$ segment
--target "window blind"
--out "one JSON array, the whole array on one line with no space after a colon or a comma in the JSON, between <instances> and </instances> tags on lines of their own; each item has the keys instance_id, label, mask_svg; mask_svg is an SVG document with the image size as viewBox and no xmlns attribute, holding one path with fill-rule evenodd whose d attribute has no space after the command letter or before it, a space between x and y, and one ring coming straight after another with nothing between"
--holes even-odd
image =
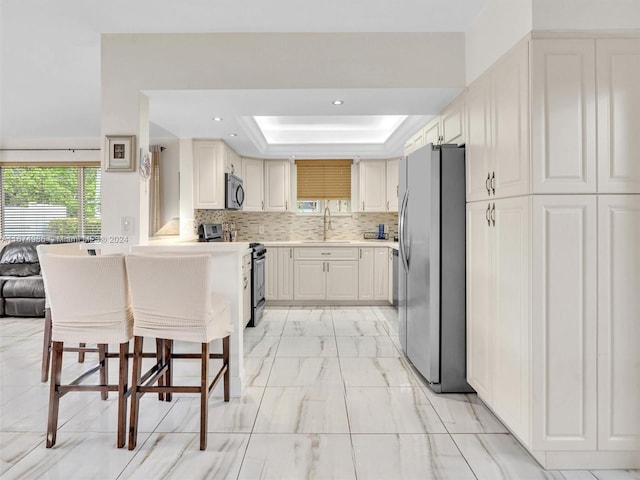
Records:
<instances>
[{"instance_id":1,"label":"window blind","mask_svg":"<svg viewBox=\"0 0 640 480\"><path fill-rule=\"evenodd\" d=\"M310 200L315 199L330 200L351 199L351 170L352 160L296 160L297 172L297 200Z\"/></svg>"},{"instance_id":2,"label":"window blind","mask_svg":"<svg viewBox=\"0 0 640 480\"><path fill-rule=\"evenodd\" d=\"M0 166L0 200L1 218L0 225L2 237L39 237L100 235L101 229L100 194L100 166L44 166L40 165Z\"/></svg>"}]
</instances>

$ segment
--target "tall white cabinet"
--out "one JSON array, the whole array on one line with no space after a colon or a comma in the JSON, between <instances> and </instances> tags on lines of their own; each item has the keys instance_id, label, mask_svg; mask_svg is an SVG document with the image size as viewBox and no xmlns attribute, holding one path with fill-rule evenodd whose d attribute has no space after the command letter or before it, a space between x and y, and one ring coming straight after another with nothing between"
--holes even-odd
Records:
<instances>
[{"instance_id":1,"label":"tall white cabinet","mask_svg":"<svg viewBox=\"0 0 640 480\"><path fill-rule=\"evenodd\" d=\"M532 34L469 87L465 99L467 126L467 376L479 395L542 465L548 468L640 468L640 347L640 189L640 38L590 38Z\"/></svg>"},{"instance_id":2,"label":"tall white cabinet","mask_svg":"<svg viewBox=\"0 0 640 480\"><path fill-rule=\"evenodd\" d=\"M293 209L290 197L290 164L288 160L265 160L264 163L264 203L264 211L289 211Z\"/></svg>"}]
</instances>

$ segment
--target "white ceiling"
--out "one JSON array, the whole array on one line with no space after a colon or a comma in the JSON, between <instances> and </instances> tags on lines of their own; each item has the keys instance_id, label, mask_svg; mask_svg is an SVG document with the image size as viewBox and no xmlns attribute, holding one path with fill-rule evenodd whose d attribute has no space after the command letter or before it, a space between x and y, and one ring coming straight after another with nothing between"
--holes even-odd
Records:
<instances>
[{"instance_id":1,"label":"white ceiling","mask_svg":"<svg viewBox=\"0 0 640 480\"><path fill-rule=\"evenodd\" d=\"M172 0L0 0L0 141L3 146L17 147L39 138L100 138L100 33L179 32L427 32L465 31L486 0L325 0L321 1L285 0L193 0L177 3ZM302 154L313 156L339 156L350 153L377 156L397 155L410 131L438 111L458 93L458 89L354 89L345 91L318 90L170 92L150 92L152 134L191 137L225 138L240 154L269 157ZM347 126L340 129L343 143L330 143L313 138L306 144L268 143L253 119L254 115L297 117L306 125L316 125L336 121L323 116L361 116L365 123L375 120L363 118L370 115L403 115L407 117L384 143L346 137ZM335 108L330 102L337 97L346 101L344 105ZM212 122L212 116L223 116L224 122ZM239 135L233 139L226 136L231 130Z\"/></svg>"}]
</instances>

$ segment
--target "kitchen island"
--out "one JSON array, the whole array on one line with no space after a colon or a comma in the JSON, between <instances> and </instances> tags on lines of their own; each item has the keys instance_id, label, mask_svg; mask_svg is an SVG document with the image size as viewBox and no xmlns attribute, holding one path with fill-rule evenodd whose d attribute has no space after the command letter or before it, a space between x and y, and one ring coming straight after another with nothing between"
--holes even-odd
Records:
<instances>
[{"instance_id":1,"label":"kitchen island","mask_svg":"<svg viewBox=\"0 0 640 480\"><path fill-rule=\"evenodd\" d=\"M243 332L245 325L242 308L243 294L242 269L243 257L251 251L248 242L237 242L227 243L221 242L203 243L195 241L182 241L174 239L152 241L147 245L131 246L131 253L169 253L178 255L183 254L210 254L213 259L214 270L213 279L213 287L215 292L227 296L230 302L230 311L233 330L230 336L230 388L231 396L236 397L241 396L244 388L245 376L243 357Z\"/></svg>"}]
</instances>

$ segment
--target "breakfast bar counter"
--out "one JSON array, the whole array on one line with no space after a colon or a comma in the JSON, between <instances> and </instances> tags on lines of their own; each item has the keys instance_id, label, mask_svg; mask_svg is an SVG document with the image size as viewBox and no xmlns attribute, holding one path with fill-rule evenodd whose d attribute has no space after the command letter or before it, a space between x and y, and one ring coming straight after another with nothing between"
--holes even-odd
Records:
<instances>
[{"instance_id":1,"label":"breakfast bar counter","mask_svg":"<svg viewBox=\"0 0 640 480\"><path fill-rule=\"evenodd\" d=\"M131 246L131 253L159 253L186 254L210 254L213 258L214 266L213 287L216 293L228 296L230 303L233 331L230 336L230 386L231 396L237 397L241 396L244 387L245 377L243 358L243 334L244 326L242 311L243 289L242 268L244 255L251 252L248 242L214 242L210 243L204 242L171 240L165 241L151 242L147 245Z\"/></svg>"}]
</instances>

